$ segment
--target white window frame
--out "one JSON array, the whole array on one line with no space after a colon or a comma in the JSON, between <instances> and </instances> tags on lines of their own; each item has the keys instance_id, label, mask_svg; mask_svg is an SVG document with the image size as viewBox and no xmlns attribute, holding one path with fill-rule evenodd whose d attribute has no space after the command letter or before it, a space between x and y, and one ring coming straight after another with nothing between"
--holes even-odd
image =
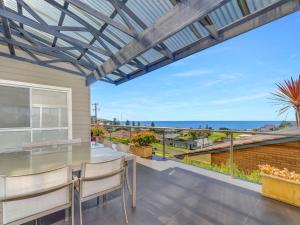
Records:
<instances>
[{"instance_id":1,"label":"white window frame","mask_svg":"<svg viewBox=\"0 0 300 225\"><path fill-rule=\"evenodd\" d=\"M62 129L60 130L67 129L68 131L68 140L72 140L73 136L72 131L72 89L70 88L54 86L32 83L7 80L0 79L0 85L7 86L25 88L29 88L30 108L30 127L26 127L6 128L0 128L0 132L3 131L30 131L31 139L31 144L33 140L33 131L44 130L57 130ZM62 127L40 128L33 128L32 125L32 89L46 90L50 91L63 92L67 93L68 121L67 127Z\"/></svg>"}]
</instances>

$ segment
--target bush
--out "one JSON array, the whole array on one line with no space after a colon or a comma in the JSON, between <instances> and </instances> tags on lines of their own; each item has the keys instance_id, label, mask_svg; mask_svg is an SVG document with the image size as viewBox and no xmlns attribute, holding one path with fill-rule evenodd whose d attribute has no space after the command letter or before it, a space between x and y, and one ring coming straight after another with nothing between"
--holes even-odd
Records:
<instances>
[{"instance_id":1,"label":"bush","mask_svg":"<svg viewBox=\"0 0 300 225\"><path fill-rule=\"evenodd\" d=\"M153 132L149 131L139 131L132 136L131 141L134 145L141 146L148 146L153 143L158 142L159 140Z\"/></svg>"},{"instance_id":2,"label":"bush","mask_svg":"<svg viewBox=\"0 0 300 225\"><path fill-rule=\"evenodd\" d=\"M94 127L92 127L91 132L92 136L100 137L104 137L106 132L105 128L98 126Z\"/></svg>"},{"instance_id":3,"label":"bush","mask_svg":"<svg viewBox=\"0 0 300 225\"><path fill-rule=\"evenodd\" d=\"M279 169L275 167L268 165L259 165L259 168L261 172L266 174L269 175L277 176L278 177L295 181L300 182L300 174L296 174L295 171L290 171L286 168L285 168L282 170Z\"/></svg>"},{"instance_id":4,"label":"bush","mask_svg":"<svg viewBox=\"0 0 300 225\"><path fill-rule=\"evenodd\" d=\"M183 163L191 165L210 170L228 175L230 174L230 166L229 161L226 162L219 165L215 164L210 164L202 162L197 161L192 159L187 156L186 155L182 161ZM257 183L259 183L261 182L261 178L259 170L247 171L242 170L236 165L234 165L234 176L239 178L242 179Z\"/></svg>"}]
</instances>

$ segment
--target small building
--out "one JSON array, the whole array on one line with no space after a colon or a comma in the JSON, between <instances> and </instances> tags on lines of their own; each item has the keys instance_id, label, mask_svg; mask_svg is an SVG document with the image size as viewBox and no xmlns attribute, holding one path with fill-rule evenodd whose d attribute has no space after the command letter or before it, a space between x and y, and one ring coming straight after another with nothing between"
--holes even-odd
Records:
<instances>
[{"instance_id":1,"label":"small building","mask_svg":"<svg viewBox=\"0 0 300 225\"><path fill-rule=\"evenodd\" d=\"M283 169L286 168L297 173L300 173L300 136L291 137L276 135L252 135L254 136L235 139L234 142L234 151L233 158L235 166L245 171L252 171L258 169L258 165L267 164ZM217 165L225 164L229 162L229 156L230 142L226 142L207 147L203 149L199 149L189 153L178 155L175 157L182 159L187 156L193 160L202 161L202 158L210 158L210 164Z\"/></svg>"}]
</instances>

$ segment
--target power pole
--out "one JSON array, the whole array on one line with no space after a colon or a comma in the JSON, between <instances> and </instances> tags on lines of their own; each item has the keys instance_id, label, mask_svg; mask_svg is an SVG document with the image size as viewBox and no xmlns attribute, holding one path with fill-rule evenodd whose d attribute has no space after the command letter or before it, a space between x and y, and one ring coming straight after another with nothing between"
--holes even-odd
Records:
<instances>
[{"instance_id":1,"label":"power pole","mask_svg":"<svg viewBox=\"0 0 300 225\"><path fill-rule=\"evenodd\" d=\"M95 110L95 122L97 122L97 117L98 119L97 115L98 107L99 104L97 103L94 103L92 104L93 108L94 112Z\"/></svg>"}]
</instances>

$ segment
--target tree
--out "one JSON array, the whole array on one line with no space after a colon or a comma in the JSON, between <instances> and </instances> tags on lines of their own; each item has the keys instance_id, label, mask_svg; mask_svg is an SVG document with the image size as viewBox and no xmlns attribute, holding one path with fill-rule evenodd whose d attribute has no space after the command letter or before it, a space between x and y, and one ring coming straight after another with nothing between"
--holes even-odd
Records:
<instances>
[{"instance_id":1,"label":"tree","mask_svg":"<svg viewBox=\"0 0 300 225\"><path fill-rule=\"evenodd\" d=\"M155 123L153 122L151 122L151 127L155 127Z\"/></svg>"},{"instance_id":2,"label":"tree","mask_svg":"<svg viewBox=\"0 0 300 225\"><path fill-rule=\"evenodd\" d=\"M200 133L194 130L190 130L188 133L188 136L190 136L192 140L197 140L199 138L200 134Z\"/></svg>"},{"instance_id":3,"label":"tree","mask_svg":"<svg viewBox=\"0 0 300 225\"><path fill-rule=\"evenodd\" d=\"M229 128L221 127L218 129L224 131L224 135L225 133L227 140L229 137L230 133L229 129L230 130Z\"/></svg>"},{"instance_id":4,"label":"tree","mask_svg":"<svg viewBox=\"0 0 300 225\"><path fill-rule=\"evenodd\" d=\"M282 84L278 83L276 84L277 88L272 94L273 94L274 98L276 104L281 106L281 107L278 112L279 114L280 115L288 112L292 107L293 110L294 108L297 127L300 128L300 74L296 80L295 81L292 77L290 80L285 80Z\"/></svg>"},{"instance_id":5,"label":"tree","mask_svg":"<svg viewBox=\"0 0 300 225\"><path fill-rule=\"evenodd\" d=\"M132 121L132 126L135 126L135 121Z\"/></svg>"},{"instance_id":6,"label":"tree","mask_svg":"<svg viewBox=\"0 0 300 225\"><path fill-rule=\"evenodd\" d=\"M126 126L130 126L130 121L128 120L126 120L125 124Z\"/></svg>"}]
</instances>

